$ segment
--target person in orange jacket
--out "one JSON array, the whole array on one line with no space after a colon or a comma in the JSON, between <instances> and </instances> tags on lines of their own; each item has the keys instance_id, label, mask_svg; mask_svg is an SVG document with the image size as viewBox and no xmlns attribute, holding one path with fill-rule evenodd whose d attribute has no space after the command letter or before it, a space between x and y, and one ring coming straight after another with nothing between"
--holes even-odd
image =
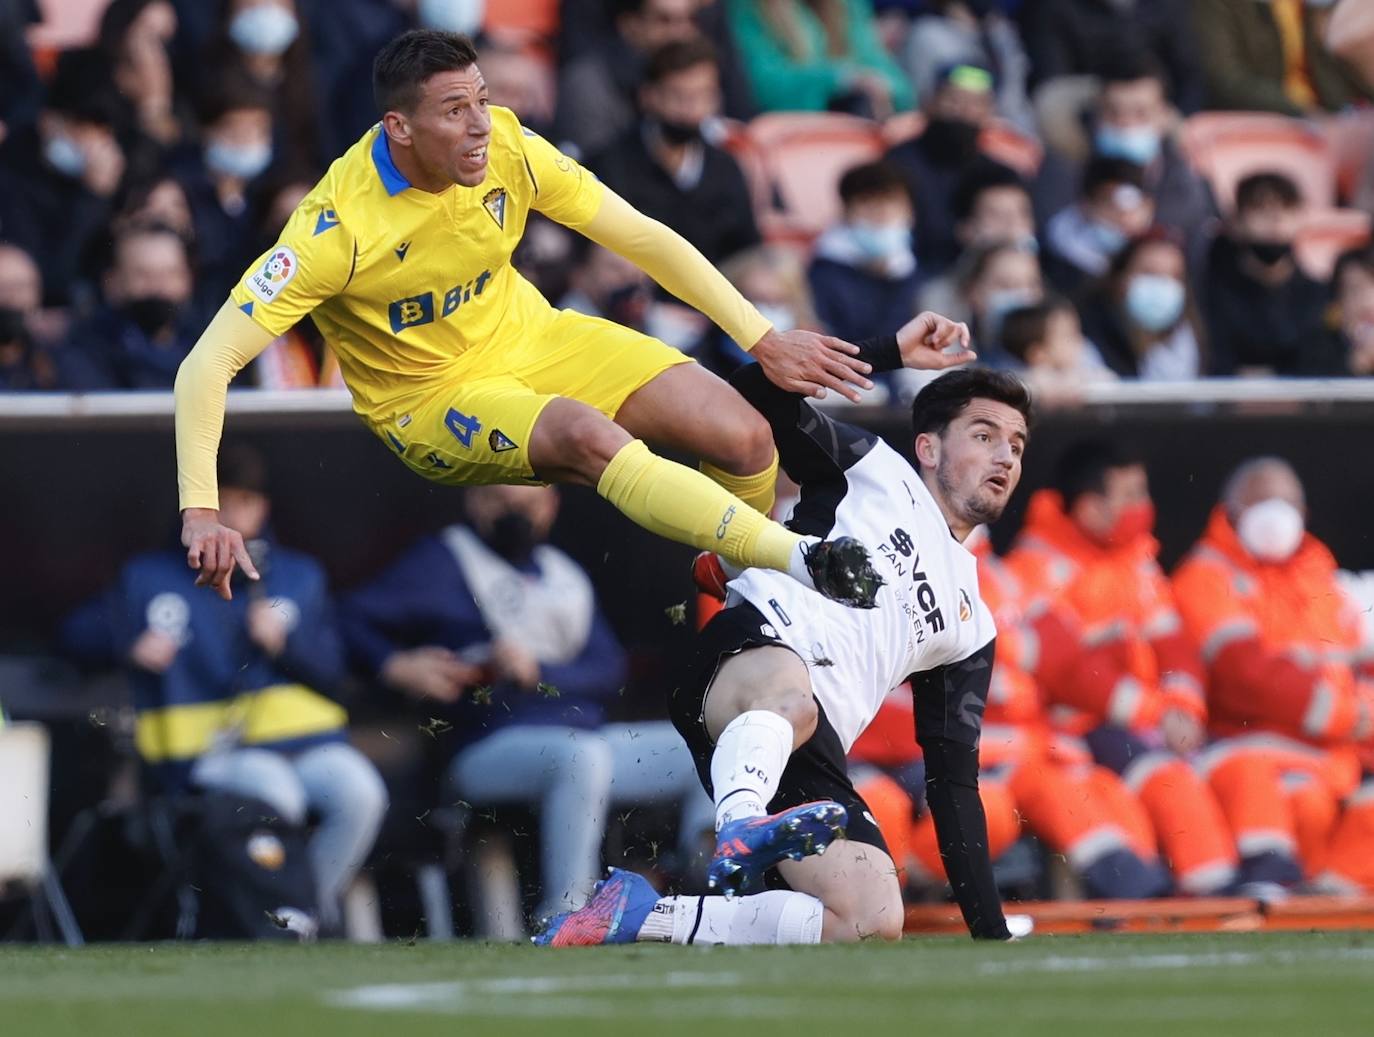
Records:
<instances>
[{"instance_id":1,"label":"person in orange jacket","mask_svg":"<svg viewBox=\"0 0 1374 1037\"><path fill-rule=\"evenodd\" d=\"M1053 853L1063 855L1091 898L1135 898L1158 896L1170 886L1169 879L1158 861L1155 833L1145 810L1116 774L1094 763L1082 740L1053 731L1046 720L1042 695L1034 672L1049 628L1028 618L1020 606L1024 595L1015 574L994 554L983 527L965 542L979 559L979 593L993 613L1000 636L979 749L980 790L988 820L990 848L994 860L1017 839L1023 824ZM913 802L920 799L920 765L909 696L894 694L853 748L850 758L868 763L861 788L900 864L912 867L926 879L943 874L930 815L914 816Z\"/></svg>"},{"instance_id":2,"label":"person in orange jacket","mask_svg":"<svg viewBox=\"0 0 1374 1037\"><path fill-rule=\"evenodd\" d=\"M1027 592L1069 617L1072 636L1046 640L1040 672L1056 729L1083 737L1096 761L1117 772L1146 808L1180 892L1214 894L1243 882L1264 883L1267 890L1296 883L1303 876L1293 856L1267 851L1243 860L1215 794L1187 759L1204 745L1206 714L1201 657L1176 608L1172 587L1157 560L1158 544L1153 537L1154 511L1144 461L1118 444L1088 440L1070 446L1057 464L1053 487L1033 494L1024 527L1006 561ZM1273 771L1255 760L1241 765L1257 790Z\"/></svg>"},{"instance_id":3,"label":"person in orange jacket","mask_svg":"<svg viewBox=\"0 0 1374 1037\"><path fill-rule=\"evenodd\" d=\"M1221 739L1201 760L1241 841L1300 850L1303 866L1316 887L1337 891L1374 891L1374 756L1374 681L1360 664L1361 634L1358 610L1338 581L1336 561L1323 542L1305 531L1306 505L1302 484L1292 466L1276 457L1247 460L1230 476L1202 536L1175 573L1173 583L1186 628L1201 646L1207 674L1210 729ZM1288 817L1276 821L1255 817L1253 795L1234 771L1237 761L1263 759L1278 773L1287 792Z\"/></svg>"}]
</instances>

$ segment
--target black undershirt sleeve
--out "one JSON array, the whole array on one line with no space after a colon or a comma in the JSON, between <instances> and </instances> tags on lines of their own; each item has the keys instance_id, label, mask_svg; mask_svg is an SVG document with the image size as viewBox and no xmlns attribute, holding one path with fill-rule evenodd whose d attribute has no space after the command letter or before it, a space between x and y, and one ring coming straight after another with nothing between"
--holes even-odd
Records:
<instances>
[{"instance_id":1,"label":"black undershirt sleeve","mask_svg":"<svg viewBox=\"0 0 1374 1037\"><path fill-rule=\"evenodd\" d=\"M978 743L995 653L995 640L965 660L911 676L917 740L923 751L926 769L926 795L947 877L971 935L976 939L1010 939L992 870L985 815L978 789Z\"/></svg>"}]
</instances>

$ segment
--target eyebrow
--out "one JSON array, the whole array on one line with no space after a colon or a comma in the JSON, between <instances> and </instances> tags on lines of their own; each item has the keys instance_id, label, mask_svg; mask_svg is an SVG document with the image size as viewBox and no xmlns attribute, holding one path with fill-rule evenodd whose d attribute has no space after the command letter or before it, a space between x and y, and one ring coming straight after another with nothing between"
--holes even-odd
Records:
<instances>
[{"instance_id":1,"label":"eyebrow","mask_svg":"<svg viewBox=\"0 0 1374 1037\"><path fill-rule=\"evenodd\" d=\"M478 85L474 88L465 87L457 88L456 92L452 92L444 96L441 100L440 104L447 104L453 101L468 100L471 94L479 94L488 88L484 81L479 81Z\"/></svg>"},{"instance_id":2,"label":"eyebrow","mask_svg":"<svg viewBox=\"0 0 1374 1037\"><path fill-rule=\"evenodd\" d=\"M982 425L999 432L1003 431L1003 426L989 418L981 417L974 417L970 419L970 426ZM1019 437L1023 444L1027 442L1028 438L1026 432L1020 429L1015 429L1009 434L1014 438Z\"/></svg>"}]
</instances>

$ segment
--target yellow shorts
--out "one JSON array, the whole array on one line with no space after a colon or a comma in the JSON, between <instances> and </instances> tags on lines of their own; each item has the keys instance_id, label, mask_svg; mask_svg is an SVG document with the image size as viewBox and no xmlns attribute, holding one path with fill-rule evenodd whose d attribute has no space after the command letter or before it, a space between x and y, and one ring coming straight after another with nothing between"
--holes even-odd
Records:
<instances>
[{"instance_id":1,"label":"yellow shorts","mask_svg":"<svg viewBox=\"0 0 1374 1037\"><path fill-rule=\"evenodd\" d=\"M655 339L609 321L563 309L531 340L503 348L493 343L470 361L451 385L427 394L393 421L370 426L408 466L431 481L459 485L530 482L536 479L527 454L531 433L542 410L556 396L579 400L613 419L627 398L662 372L691 358Z\"/></svg>"}]
</instances>

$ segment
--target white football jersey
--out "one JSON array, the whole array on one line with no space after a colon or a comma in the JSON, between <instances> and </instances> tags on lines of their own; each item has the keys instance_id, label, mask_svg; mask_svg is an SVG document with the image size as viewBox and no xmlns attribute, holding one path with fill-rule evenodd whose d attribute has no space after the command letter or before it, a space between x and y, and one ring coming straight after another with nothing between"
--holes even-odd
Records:
<instances>
[{"instance_id":1,"label":"white football jersey","mask_svg":"<svg viewBox=\"0 0 1374 1037\"><path fill-rule=\"evenodd\" d=\"M910 463L876 437L821 419L810 431L835 461L835 479L821 486L805 485L789 525L800 532L832 538L847 535L864 543L885 582L878 595L876 608L864 610L836 604L781 573L751 568L730 583L727 605L747 600L769 621L779 638L807 662L815 694L847 752L878 711L886 695L913 674L965 660L987 646L996 637L993 617L979 596L976 557L954 539L934 498ZM853 431L850 442L839 442L839 432Z\"/></svg>"}]
</instances>

